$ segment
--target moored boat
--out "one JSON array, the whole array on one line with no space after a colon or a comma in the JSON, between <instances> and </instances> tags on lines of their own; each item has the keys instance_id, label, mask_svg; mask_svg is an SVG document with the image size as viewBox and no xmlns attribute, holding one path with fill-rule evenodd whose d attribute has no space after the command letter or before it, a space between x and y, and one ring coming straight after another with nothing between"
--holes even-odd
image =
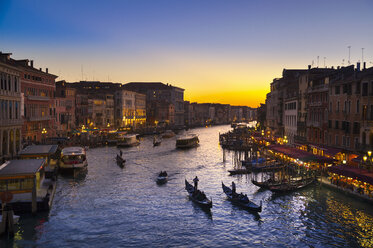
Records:
<instances>
[{"instance_id":1,"label":"moored boat","mask_svg":"<svg viewBox=\"0 0 373 248\"><path fill-rule=\"evenodd\" d=\"M227 196L230 201L242 207L255 212L261 212L262 210L262 200L260 204L261 205L258 205L248 199L246 195L240 194L233 194L233 190L222 183L222 187L224 192Z\"/></svg>"},{"instance_id":2,"label":"moored boat","mask_svg":"<svg viewBox=\"0 0 373 248\"><path fill-rule=\"evenodd\" d=\"M65 147L61 152L61 160L59 166L60 169L67 169L65 170L72 169L81 169L87 167L88 163L87 162L85 149L81 147Z\"/></svg>"},{"instance_id":3,"label":"moored boat","mask_svg":"<svg viewBox=\"0 0 373 248\"><path fill-rule=\"evenodd\" d=\"M254 185L260 187L264 189L269 189L271 185L272 186L277 186L281 185L281 182L274 181L270 179L262 182L257 181L253 179L251 180Z\"/></svg>"},{"instance_id":4,"label":"moored boat","mask_svg":"<svg viewBox=\"0 0 373 248\"><path fill-rule=\"evenodd\" d=\"M274 192L279 193L284 193L301 189L315 182L316 178L312 177L310 178L302 179L294 181L287 182L282 184L278 185L269 186L269 189Z\"/></svg>"},{"instance_id":5,"label":"moored boat","mask_svg":"<svg viewBox=\"0 0 373 248\"><path fill-rule=\"evenodd\" d=\"M185 188L187 191L191 200L196 203L200 206L204 208L212 208L212 200L207 198L204 194L204 193L199 190L196 190L193 185L191 185L185 178Z\"/></svg>"},{"instance_id":6,"label":"moored boat","mask_svg":"<svg viewBox=\"0 0 373 248\"><path fill-rule=\"evenodd\" d=\"M190 148L198 146L199 142L198 136L195 134L188 134L190 135L185 135L177 138L176 143L176 147L179 148Z\"/></svg>"},{"instance_id":7,"label":"moored boat","mask_svg":"<svg viewBox=\"0 0 373 248\"><path fill-rule=\"evenodd\" d=\"M227 171L231 174L230 175L245 174L250 174L251 172L251 170L247 168L242 168L238 169L230 170Z\"/></svg>"},{"instance_id":8,"label":"moored boat","mask_svg":"<svg viewBox=\"0 0 373 248\"><path fill-rule=\"evenodd\" d=\"M156 181L158 185L164 184L166 183L168 179L168 175L166 171L161 171L158 176Z\"/></svg>"},{"instance_id":9,"label":"moored boat","mask_svg":"<svg viewBox=\"0 0 373 248\"><path fill-rule=\"evenodd\" d=\"M140 144L139 140L137 139L137 135L133 134L134 135L125 135L118 138L117 142L117 146L120 147L131 147L136 146Z\"/></svg>"}]
</instances>

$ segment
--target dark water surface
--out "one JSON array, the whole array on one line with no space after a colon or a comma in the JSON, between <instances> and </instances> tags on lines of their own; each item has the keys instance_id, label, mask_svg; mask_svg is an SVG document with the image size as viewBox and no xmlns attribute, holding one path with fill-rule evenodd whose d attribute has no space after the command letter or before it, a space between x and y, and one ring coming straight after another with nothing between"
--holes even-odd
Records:
<instances>
[{"instance_id":1,"label":"dark water surface","mask_svg":"<svg viewBox=\"0 0 373 248\"><path fill-rule=\"evenodd\" d=\"M232 156L227 154L227 161L223 163L222 150L218 143L218 133L228 131L228 126L195 129L190 131L199 134L200 146L189 150L175 150L175 138L164 139L160 147L152 147L152 137L142 138L140 146L122 150L127 161L123 170L116 165L115 159L118 149L114 147L105 147L88 150L88 172L79 179L59 177L57 189L52 210L45 214L40 214L36 217L22 216L14 240L9 241L1 240L0 246L25 247L219 247L373 247L373 207L369 205L319 185L313 186L300 191L280 196L261 190L250 182L250 176L228 176L227 170L232 168ZM225 197L221 187L221 181L230 184L233 180L237 183L237 191L245 192L255 202L263 201L263 213L256 215L232 205ZM210 213L204 211L188 199L184 186L184 178L191 180L197 174L200 180L199 186L213 201L213 207ZM170 176L170 182L159 187L155 182L159 170L166 170Z\"/></svg>"}]
</instances>

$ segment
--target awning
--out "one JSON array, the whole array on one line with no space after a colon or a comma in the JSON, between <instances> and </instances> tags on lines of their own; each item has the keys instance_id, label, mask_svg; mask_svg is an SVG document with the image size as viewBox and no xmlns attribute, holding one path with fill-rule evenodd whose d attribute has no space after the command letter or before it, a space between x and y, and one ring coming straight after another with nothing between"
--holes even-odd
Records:
<instances>
[{"instance_id":1,"label":"awning","mask_svg":"<svg viewBox=\"0 0 373 248\"><path fill-rule=\"evenodd\" d=\"M329 172L335 173L341 175L348 177L350 177L370 184L373 185L373 172L369 172L368 170L344 165L341 165L337 166L333 166L328 168Z\"/></svg>"},{"instance_id":2,"label":"awning","mask_svg":"<svg viewBox=\"0 0 373 248\"><path fill-rule=\"evenodd\" d=\"M320 163L331 163L334 161L333 159L320 156L312 154L312 153L288 146L282 145L277 145L272 145L268 146L268 149L278 152L283 153L283 154L295 159L298 159L304 162L308 162L312 161Z\"/></svg>"},{"instance_id":3,"label":"awning","mask_svg":"<svg viewBox=\"0 0 373 248\"><path fill-rule=\"evenodd\" d=\"M320 150L323 150L324 154L333 157L339 153L343 152L343 150L338 148L328 146L324 145L316 144L308 144L312 147Z\"/></svg>"}]
</instances>

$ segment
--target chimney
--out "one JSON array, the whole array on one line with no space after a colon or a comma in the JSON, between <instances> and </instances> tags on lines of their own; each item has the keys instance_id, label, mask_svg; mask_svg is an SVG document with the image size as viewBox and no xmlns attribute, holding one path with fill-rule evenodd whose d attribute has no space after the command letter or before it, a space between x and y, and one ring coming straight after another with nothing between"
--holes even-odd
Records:
<instances>
[{"instance_id":1,"label":"chimney","mask_svg":"<svg viewBox=\"0 0 373 248\"><path fill-rule=\"evenodd\" d=\"M363 68L365 71L366 67L366 62L364 62L363 64Z\"/></svg>"},{"instance_id":2,"label":"chimney","mask_svg":"<svg viewBox=\"0 0 373 248\"><path fill-rule=\"evenodd\" d=\"M48 73L48 68L46 68L46 73Z\"/></svg>"},{"instance_id":3,"label":"chimney","mask_svg":"<svg viewBox=\"0 0 373 248\"><path fill-rule=\"evenodd\" d=\"M308 65L308 70L312 69L311 68L311 65Z\"/></svg>"},{"instance_id":4,"label":"chimney","mask_svg":"<svg viewBox=\"0 0 373 248\"><path fill-rule=\"evenodd\" d=\"M42 68L39 68L39 71L42 71Z\"/></svg>"},{"instance_id":5,"label":"chimney","mask_svg":"<svg viewBox=\"0 0 373 248\"><path fill-rule=\"evenodd\" d=\"M357 66L356 70L359 71L360 71L360 62L357 62Z\"/></svg>"},{"instance_id":6,"label":"chimney","mask_svg":"<svg viewBox=\"0 0 373 248\"><path fill-rule=\"evenodd\" d=\"M33 60L30 60L30 67L34 68L33 67Z\"/></svg>"}]
</instances>

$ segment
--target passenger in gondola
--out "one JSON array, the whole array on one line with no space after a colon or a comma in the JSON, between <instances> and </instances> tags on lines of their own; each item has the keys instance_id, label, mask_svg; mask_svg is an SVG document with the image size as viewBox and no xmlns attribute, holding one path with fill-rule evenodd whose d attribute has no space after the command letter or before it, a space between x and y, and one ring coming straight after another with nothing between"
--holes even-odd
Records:
<instances>
[{"instance_id":1,"label":"passenger in gondola","mask_svg":"<svg viewBox=\"0 0 373 248\"><path fill-rule=\"evenodd\" d=\"M203 200L207 198L204 192L202 190L201 197L202 201Z\"/></svg>"},{"instance_id":2,"label":"passenger in gondola","mask_svg":"<svg viewBox=\"0 0 373 248\"><path fill-rule=\"evenodd\" d=\"M166 171L165 170L163 176L167 177L166 176L168 175Z\"/></svg>"},{"instance_id":3,"label":"passenger in gondola","mask_svg":"<svg viewBox=\"0 0 373 248\"><path fill-rule=\"evenodd\" d=\"M198 190L198 182L199 180L197 176L193 179L194 185L195 190Z\"/></svg>"},{"instance_id":4,"label":"passenger in gondola","mask_svg":"<svg viewBox=\"0 0 373 248\"><path fill-rule=\"evenodd\" d=\"M120 150L120 157L122 157L122 150Z\"/></svg>"}]
</instances>

